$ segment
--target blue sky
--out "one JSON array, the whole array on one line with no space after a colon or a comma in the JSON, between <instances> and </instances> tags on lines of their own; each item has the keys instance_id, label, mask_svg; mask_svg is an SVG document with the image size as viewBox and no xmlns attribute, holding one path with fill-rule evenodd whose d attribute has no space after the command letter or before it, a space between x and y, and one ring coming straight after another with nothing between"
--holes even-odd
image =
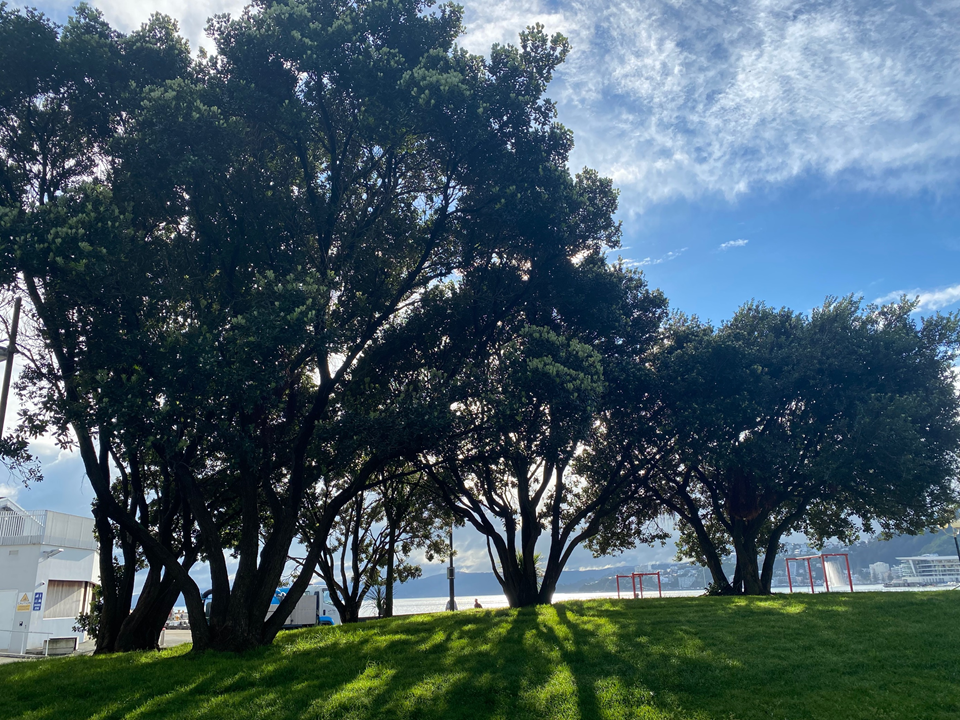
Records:
<instances>
[{"instance_id":1,"label":"blue sky","mask_svg":"<svg viewBox=\"0 0 960 720\"><path fill-rule=\"evenodd\" d=\"M461 42L472 52L486 52L493 42L515 42L518 30L537 21L569 37L573 50L548 92L558 103L559 119L576 133L572 169L590 166L613 178L620 190L624 259L644 269L650 283L663 289L674 308L720 322L750 298L807 311L831 295L859 294L869 301L919 294L922 313L960 309L960 3L955 0L836 0L826 1L744 0L736 4L698 0L472 0L465 2L467 33ZM204 19L215 12L237 12L243 4L232 0L94 1L117 28L129 31L155 10L173 15L193 45L210 43L203 36ZM75 459L43 445L47 482L18 496L31 507L84 509L92 494ZM72 3L42 0L36 6L60 21ZM0 485L13 486L15 478L0 479Z\"/></svg>"}]
</instances>

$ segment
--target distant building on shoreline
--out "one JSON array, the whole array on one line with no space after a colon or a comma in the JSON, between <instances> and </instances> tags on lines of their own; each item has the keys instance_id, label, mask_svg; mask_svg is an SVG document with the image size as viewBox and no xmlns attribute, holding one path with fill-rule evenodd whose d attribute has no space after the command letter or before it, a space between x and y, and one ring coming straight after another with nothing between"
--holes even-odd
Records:
<instances>
[{"instance_id":1,"label":"distant building on shoreline","mask_svg":"<svg viewBox=\"0 0 960 720\"><path fill-rule=\"evenodd\" d=\"M930 555L911 557L897 557L901 562L901 582L905 584L934 585L960 584L960 558L948 556Z\"/></svg>"}]
</instances>

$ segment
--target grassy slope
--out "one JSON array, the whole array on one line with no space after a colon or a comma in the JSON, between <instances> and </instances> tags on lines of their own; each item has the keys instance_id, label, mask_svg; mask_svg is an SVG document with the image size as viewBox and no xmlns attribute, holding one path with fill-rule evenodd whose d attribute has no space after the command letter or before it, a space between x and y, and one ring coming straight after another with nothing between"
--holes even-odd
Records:
<instances>
[{"instance_id":1,"label":"grassy slope","mask_svg":"<svg viewBox=\"0 0 960 720\"><path fill-rule=\"evenodd\" d=\"M398 619L332 629L319 628L282 634L276 645L240 657L213 653L193 658L184 647L164 652L111 657L54 659L0 666L0 718L107 718L577 718L856 719L913 718L930 720L960 717L960 591L956 592L719 598L576 602L520 611L482 611Z\"/></svg>"}]
</instances>

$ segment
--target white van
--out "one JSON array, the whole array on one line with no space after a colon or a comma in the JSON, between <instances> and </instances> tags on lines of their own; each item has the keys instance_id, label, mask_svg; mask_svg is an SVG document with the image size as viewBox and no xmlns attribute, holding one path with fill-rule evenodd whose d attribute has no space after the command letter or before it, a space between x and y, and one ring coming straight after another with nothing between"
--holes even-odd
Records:
<instances>
[{"instance_id":1,"label":"white van","mask_svg":"<svg viewBox=\"0 0 960 720\"><path fill-rule=\"evenodd\" d=\"M310 586L293 609L284 624L284 628L295 628L319 625L338 625L342 623L338 612L332 603L329 592L325 586ZM286 594L286 588L276 590L266 617L269 618L275 611Z\"/></svg>"}]
</instances>

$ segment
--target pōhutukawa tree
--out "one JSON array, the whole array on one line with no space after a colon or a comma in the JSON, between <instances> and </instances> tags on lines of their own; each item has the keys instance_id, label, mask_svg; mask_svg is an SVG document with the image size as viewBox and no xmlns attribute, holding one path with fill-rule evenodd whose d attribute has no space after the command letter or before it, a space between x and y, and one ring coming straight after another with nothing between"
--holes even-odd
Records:
<instances>
[{"instance_id":1,"label":"p\u014dhutukawa tree","mask_svg":"<svg viewBox=\"0 0 960 720\"><path fill-rule=\"evenodd\" d=\"M642 278L618 267L610 268L600 254L570 262L556 285L527 303L523 313L526 324L519 324L456 384L449 428L439 445L420 455L420 465L437 486L450 510L485 536L494 572L513 608L550 602L560 575L575 547L591 539L603 526L608 516L618 511L626 484L621 476L607 472L580 472L581 456L594 438L599 416L620 391L619 384L636 358L648 350L666 310L661 294L648 292ZM642 522L650 520L651 508L644 508Z\"/></svg>"},{"instance_id":2,"label":"p\u014dhutukawa tree","mask_svg":"<svg viewBox=\"0 0 960 720\"><path fill-rule=\"evenodd\" d=\"M411 560L414 552L422 552L425 559L429 562L449 554L451 550L447 540L447 532L454 520L437 497L435 488L422 473L390 474L379 487L378 493L384 508L385 541L384 546L384 558L378 582L383 588L382 617L392 617L394 612L394 592L396 584L421 577L423 569Z\"/></svg>"},{"instance_id":3,"label":"p\u014dhutukawa tree","mask_svg":"<svg viewBox=\"0 0 960 720\"><path fill-rule=\"evenodd\" d=\"M447 304L472 322L469 333L451 332L446 343L476 342L508 320L532 289L554 282L554 270L605 240L612 226L609 186L588 171L572 179L565 166L572 142L543 93L567 45L535 28L522 35L520 47L495 47L489 60L456 49L461 11L413 0L383 3L290 1L257 3L236 19L220 17L210 26L218 54L191 60L171 21L160 19L126 39L86 8L64 31L41 18L4 11L5 48L23 72L5 74L0 96L4 114L0 280L27 293L51 361L43 369L43 422L70 429L97 497L97 511L142 547L143 554L181 585L197 649L241 650L271 641L310 580L334 516L364 487L366 474L337 488L303 569L277 613L264 620L298 527L306 495L322 477L312 461L319 442L340 443L335 433L343 396L353 389L361 359L386 357L376 348L427 303ZM165 543L156 527L114 496L111 457L127 458L132 447L148 450L166 510L180 505L212 576L210 617L187 567L184 542ZM237 556L236 573L228 573L226 552Z\"/></svg>"},{"instance_id":4,"label":"p\u014dhutukawa tree","mask_svg":"<svg viewBox=\"0 0 960 720\"><path fill-rule=\"evenodd\" d=\"M637 478L636 498L654 499L677 517L681 531L681 549L710 568L715 589L721 593L769 594L775 559L784 533L804 532L815 544L832 537L852 542L860 531L916 533L941 522L956 502L957 459L960 448L960 408L953 367L958 352L958 321L953 315L914 319L915 304L905 301L876 308L849 298L828 301L808 316L749 303L718 329L681 316L672 322L654 359L662 408L657 431L672 439L672 457L653 474ZM610 451L630 474L633 458L646 444L633 441L633 427L621 426ZM727 578L720 563L731 550L737 558L734 578Z\"/></svg>"},{"instance_id":5,"label":"p\u014dhutukawa tree","mask_svg":"<svg viewBox=\"0 0 960 720\"><path fill-rule=\"evenodd\" d=\"M0 281L8 291L25 296L24 355L29 359L19 387L27 402L19 432L20 438L51 431L62 445L77 447L97 497L94 510L99 539L103 609L96 651L156 648L159 632L178 593L176 581L196 559L191 537L193 522L176 492L160 498L164 485L143 430L147 421L136 408L142 374L140 328L158 317L144 273L156 271L158 254L144 242L152 217L135 223L114 203L107 179L111 162L111 144L123 131L127 112L140 105L140 91L179 76L189 66L189 53L171 21L158 15L128 37L116 33L88 6L80 6L66 27L60 28L33 11L18 11L0 5L0 60L7 70L0 85ZM150 567L141 598L130 613L135 572L143 561ZM120 510L147 530L140 538L110 520ZM114 567L115 541L122 557Z\"/></svg>"},{"instance_id":6,"label":"p\u014dhutukawa tree","mask_svg":"<svg viewBox=\"0 0 960 720\"><path fill-rule=\"evenodd\" d=\"M393 609L393 585L421 576L422 568L408 559L415 550L423 550L428 560L447 552L446 531L452 520L437 500L433 487L412 466L396 462L387 464L370 477L366 489L358 493L341 509L327 535L316 571L330 592L332 600L344 623L357 622L363 604L374 587L383 588L382 616L391 618ZM308 545L315 543L314 530L321 525L324 495L309 498L303 518L302 536ZM329 492L331 483L323 483L321 492Z\"/></svg>"}]
</instances>

